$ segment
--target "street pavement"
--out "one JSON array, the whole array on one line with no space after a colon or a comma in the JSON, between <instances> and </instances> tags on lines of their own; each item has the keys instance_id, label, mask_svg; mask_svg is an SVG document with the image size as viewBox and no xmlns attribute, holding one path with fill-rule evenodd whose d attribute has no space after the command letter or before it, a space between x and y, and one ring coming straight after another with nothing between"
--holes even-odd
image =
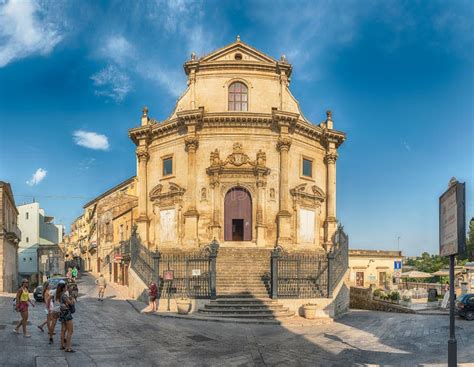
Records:
<instances>
[{"instance_id":1,"label":"street pavement","mask_svg":"<svg viewBox=\"0 0 474 367\"><path fill-rule=\"evenodd\" d=\"M53 345L49 345L47 334L39 331L36 326L44 317L44 304L38 303L36 308L31 309L29 331L32 337L28 338L12 333L13 324L19 317L12 309L12 295L0 294L0 366L210 366L417 366L445 366L447 358L447 345L449 318L444 316L401 314L367 311L353 311L336 322L322 325L307 323L293 320L281 325L261 325L212 322L165 318L155 315L139 313L125 298L122 290L108 287L105 302L100 302L95 298L97 290L92 276L85 274L79 281L79 298L74 316L73 355L59 350L58 336ZM458 343L458 361L464 366L474 366L474 323L457 318L456 331Z\"/></svg>"}]
</instances>

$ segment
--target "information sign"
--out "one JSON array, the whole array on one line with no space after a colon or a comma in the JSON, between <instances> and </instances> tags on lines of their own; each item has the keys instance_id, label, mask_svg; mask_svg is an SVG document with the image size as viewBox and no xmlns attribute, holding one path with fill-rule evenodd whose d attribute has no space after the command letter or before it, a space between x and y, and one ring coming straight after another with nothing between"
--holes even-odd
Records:
<instances>
[{"instance_id":1,"label":"information sign","mask_svg":"<svg viewBox=\"0 0 474 367\"><path fill-rule=\"evenodd\" d=\"M464 252L465 238L465 184L452 179L448 189L443 193L439 199L439 238L440 256L446 256L460 254Z\"/></svg>"}]
</instances>

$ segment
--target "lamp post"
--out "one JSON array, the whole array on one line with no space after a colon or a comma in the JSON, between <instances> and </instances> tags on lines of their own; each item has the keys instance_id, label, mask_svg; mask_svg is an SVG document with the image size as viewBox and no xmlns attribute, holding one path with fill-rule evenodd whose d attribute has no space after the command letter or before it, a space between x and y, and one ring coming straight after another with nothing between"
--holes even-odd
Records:
<instances>
[{"instance_id":1,"label":"lamp post","mask_svg":"<svg viewBox=\"0 0 474 367\"><path fill-rule=\"evenodd\" d=\"M398 252L400 249L400 238L402 237L398 236L397 239L397 243L398 243L397 248Z\"/></svg>"}]
</instances>

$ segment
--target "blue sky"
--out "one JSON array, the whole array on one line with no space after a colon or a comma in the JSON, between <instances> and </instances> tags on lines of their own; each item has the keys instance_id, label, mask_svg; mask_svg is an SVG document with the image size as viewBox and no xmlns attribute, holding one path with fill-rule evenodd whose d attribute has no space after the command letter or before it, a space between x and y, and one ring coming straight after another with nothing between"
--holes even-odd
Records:
<instances>
[{"instance_id":1,"label":"blue sky","mask_svg":"<svg viewBox=\"0 0 474 367\"><path fill-rule=\"evenodd\" d=\"M193 50L200 56L234 41L237 34L247 43L276 58L284 53L294 67L291 88L307 118L317 123L324 119L326 109L332 109L336 128L348 133L348 139L341 149L338 164L338 216L348 231L352 248L396 249L399 235L401 249L408 255L438 251L438 198L453 175L467 184L467 218L474 216L474 25L474 3L467 1L231 1L10 1L0 0L0 178L12 184L17 204L30 201L33 195L56 220L68 225L80 213L84 203L135 173L134 144L127 138L127 130L139 124L142 106L148 104L152 117L166 119L187 83L182 66Z\"/></svg>"}]
</instances>

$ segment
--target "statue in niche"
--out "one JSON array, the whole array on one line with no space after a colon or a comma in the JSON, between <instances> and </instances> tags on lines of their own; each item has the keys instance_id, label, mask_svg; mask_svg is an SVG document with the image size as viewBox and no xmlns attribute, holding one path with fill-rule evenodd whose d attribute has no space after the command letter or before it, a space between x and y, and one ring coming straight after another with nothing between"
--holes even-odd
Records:
<instances>
[{"instance_id":1,"label":"statue in niche","mask_svg":"<svg viewBox=\"0 0 474 367\"><path fill-rule=\"evenodd\" d=\"M202 188L201 191L201 201L206 201L207 199L207 190L206 188Z\"/></svg>"}]
</instances>

